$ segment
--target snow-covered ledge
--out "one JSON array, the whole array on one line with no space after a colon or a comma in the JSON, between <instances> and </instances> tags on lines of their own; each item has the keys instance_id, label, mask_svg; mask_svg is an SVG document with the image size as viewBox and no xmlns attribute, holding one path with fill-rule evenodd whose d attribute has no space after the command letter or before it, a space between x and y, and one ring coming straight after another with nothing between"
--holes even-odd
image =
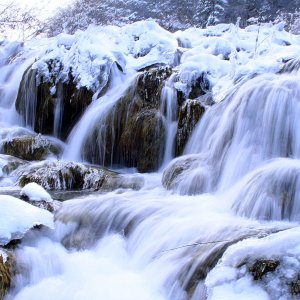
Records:
<instances>
[{"instance_id":1,"label":"snow-covered ledge","mask_svg":"<svg viewBox=\"0 0 300 300\"><path fill-rule=\"evenodd\" d=\"M19 239L23 237L26 232L33 227L37 225L43 225L50 228L54 228L53 215L49 212L43 209L38 208L23 201L14 197L6 195L0 195L0 245L4 245L8 244L11 240L15 239Z\"/></svg>"}]
</instances>

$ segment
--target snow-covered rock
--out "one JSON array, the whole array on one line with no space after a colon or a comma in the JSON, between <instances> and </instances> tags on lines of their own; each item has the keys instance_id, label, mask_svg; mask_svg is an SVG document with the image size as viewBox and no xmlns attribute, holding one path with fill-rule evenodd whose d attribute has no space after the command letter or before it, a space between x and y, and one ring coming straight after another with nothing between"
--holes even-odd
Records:
<instances>
[{"instance_id":1,"label":"snow-covered rock","mask_svg":"<svg viewBox=\"0 0 300 300\"><path fill-rule=\"evenodd\" d=\"M51 213L47 211L33 206L21 200L11 196L5 195L0 195L0 245L4 245L8 243L13 239L18 239L22 238L27 231L33 227L37 225L43 225L50 228L54 228L53 217Z\"/></svg>"},{"instance_id":2,"label":"snow-covered rock","mask_svg":"<svg viewBox=\"0 0 300 300\"><path fill-rule=\"evenodd\" d=\"M26 197L30 200L33 201L42 201L51 202L52 200L52 199L49 193L41 186L34 182L32 182L27 184L22 188L22 189L20 193L21 196Z\"/></svg>"}]
</instances>

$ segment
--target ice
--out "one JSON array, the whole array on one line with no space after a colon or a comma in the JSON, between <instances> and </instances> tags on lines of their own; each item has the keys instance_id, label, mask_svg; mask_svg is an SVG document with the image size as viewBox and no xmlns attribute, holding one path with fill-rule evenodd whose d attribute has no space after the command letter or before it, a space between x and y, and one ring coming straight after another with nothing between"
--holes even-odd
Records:
<instances>
[{"instance_id":1,"label":"ice","mask_svg":"<svg viewBox=\"0 0 300 300\"><path fill-rule=\"evenodd\" d=\"M51 202L52 200L52 199L49 193L41 186L36 183L32 182L27 184L22 188L22 189L20 193L21 196L24 196L28 197L29 200L34 201L42 201Z\"/></svg>"},{"instance_id":2,"label":"ice","mask_svg":"<svg viewBox=\"0 0 300 300\"><path fill-rule=\"evenodd\" d=\"M45 210L35 207L21 200L11 196L5 195L0 195L0 208L1 206L0 215L0 245L4 245L8 243L13 239L18 239L22 238L27 231L31 228L37 225L42 225L46 226L50 228L54 228L53 219L53 215L49 212Z\"/></svg>"}]
</instances>

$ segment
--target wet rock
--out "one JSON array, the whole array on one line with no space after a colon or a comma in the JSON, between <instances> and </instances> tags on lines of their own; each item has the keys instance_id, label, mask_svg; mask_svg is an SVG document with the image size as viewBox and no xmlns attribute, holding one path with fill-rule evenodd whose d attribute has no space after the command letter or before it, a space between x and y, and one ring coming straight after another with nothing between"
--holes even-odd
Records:
<instances>
[{"instance_id":1,"label":"wet rock","mask_svg":"<svg viewBox=\"0 0 300 300\"><path fill-rule=\"evenodd\" d=\"M71 75L71 72L63 81L57 79L58 74L54 73L53 78L46 80L33 69L30 66L24 74L20 85L16 102L16 109L23 118L24 120L24 125L33 127L32 128L37 132L50 135L55 133L54 124L57 117L59 120L57 136L63 139L65 139L84 111L86 107L90 104L92 100L93 92L84 87L78 88L74 79ZM49 72L51 72L53 63L49 62ZM60 115L55 117L59 112Z\"/></svg>"},{"instance_id":2,"label":"wet rock","mask_svg":"<svg viewBox=\"0 0 300 300\"><path fill-rule=\"evenodd\" d=\"M135 85L128 90L123 98L119 100L108 115L105 120L101 119L91 131L82 153L84 159L92 163L108 166L115 165L122 165L128 167L135 167L141 172L148 172L156 170L162 164L164 146L165 130L163 123L163 118L160 108L160 96L165 80L171 75L171 69L167 67L161 67L147 69L139 76Z\"/></svg>"},{"instance_id":3,"label":"wet rock","mask_svg":"<svg viewBox=\"0 0 300 300\"><path fill-rule=\"evenodd\" d=\"M32 161L33 160L42 160L46 158L51 155L58 156L62 150L60 146L56 143L39 134L35 136L22 136L13 138L9 140L3 141L2 146L2 153L10 155L20 158L20 159Z\"/></svg>"},{"instance_id":4,"label":"wet rock","mask_svg":"<svg viewBox=\"0 0 300 300\"><path fill-rule=\"evenodd\" d=\"M279 266L280 262L276 260L257 260L249 269L249 270L252 275L254 279L254 280L258 280L262 278L266 273L270 272L274 272L278 266Z\"/></svg>"},{"instance_id":5,"label":"wet rock","mask_svg":"<svg viewBox=\"0 0 300 300\"><path fill-rule=\"evenodd\" d=\"M0 300L4 299L5 296L7 292L10 287L11 286L13 273L14 265L13 255L2 249L0 249Z\"/></svg>"},{"instance_id":6,"label":"wet rock","mask_svg":"<svg viewBox=\"0 0 300 300\"><path fill-rule=\"evenodd\" d=\"M26 161L19 159L13 156L8 155L0 154L0 176L1 178L1 173L4 175L8 175L13 171L19 167L21 165L26 163Z\"/></svg>"},{"instance_id":7,"label":"wet rock","mask_svg":"<svg viewBox=\"0 0 300 300\"><path fill-rule=\"evenodd\" d=\"M140 98L144 102L144 106L148 104L149 105L158 109L160 105L160 99L161 91L164 86L165 80L169 78L172 73L172 69L169 66L146 69L143 73L139 78L137 84L136 90Z\"/></svg>"},{"instance_id":8,"label":"wet rock","mask_svg":"<svg viewBox=\"0 0 300 300\"><path fill-rule=\"evenodd\" d=\"M26 202L30 204L39 208L44 209L52 213L56 211L56 207L53 201L51 202L46 201L42 200L38 201L32 201L23 197L22 197Z\"/></svg>"},{"instance_id":9,"label":"wet rock","mask_svg":"<svg viewBox=\"0 0 300 300\"><path fill-rule=\"evenodd\" d=\"M180 156L183 152L185 146L193 130L198 122L201 118L205 111L205 107L200 101L196 100L191 100L189 99L184 102L184 104L179 108L178 123L176 138L176 156Z\"/></svg>"},{"instance_id":10,"label":"wet rock","mask_svg":"<svg viewBox=\"0 0 300 300\"><path fill-rule=\"evenodd\" d=\"M35 182L48 190L95 190L112 190L120 188L131 188L138 189L144 184L140 177L133 178L124 178L120 175L105 168L84 165L79 163L68 162L68 163L59 161L53 162L48 162L47 161L40 163L35 163L17 170L17 171L20 176L18 182L21 187L31 182Z\"/></svg>"},{"instance_id":11,"label":"wet rock","mask_svg":"<svg viewBox=\"0 0 300 300\"><path fill-rule=\"evenodd\" d=\"M165 170L163 174L162 181L163 186L167 189L176 189L181 180L180 181L181 176L185 174L186 171L190 169L193 164L198 162L199 159L197 155L191 155L189 156L181 157L175 160L173 160Z\"/></svg>"},{"instance_id":12,"label":"wet rock","mask_svg":"<svg viewBox=\"0 0 300 300\"><path fill-rule=\"evenodd\" d=\"M120 143L124 161L128 164L136 167L141 172L148 172L157 170L161 163L163 158L162 156L164 147L164 138L165 134L163 124L162 117L159 112L152 110L148 111L142 111L140 112L130 119L121 137Z\"/></svg>"}]
</instances>

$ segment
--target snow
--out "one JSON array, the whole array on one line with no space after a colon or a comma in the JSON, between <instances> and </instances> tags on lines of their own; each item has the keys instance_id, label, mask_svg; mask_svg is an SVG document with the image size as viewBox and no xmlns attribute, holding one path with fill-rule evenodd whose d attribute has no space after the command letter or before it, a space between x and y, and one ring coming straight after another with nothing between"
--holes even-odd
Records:
<instances>
[{"instance_id":1,"label":"snow","mask_svg":"<svg viewBox=\"0 0 300 300\"><path fill-rule=\"evenodd\" d=\"M33 66L44 80L51 83L51 94L56 92L55 84L59 81L68 81L72 75L78 87L84 87L98 94L106 87L112 74L112 67L115 62L121 67L124 73L134 70L139 70L154 65L170 65L178 75L177 89L187 94L196 77L206 73L212 91L215 96L224 85L229 88L242 78L250 78L262 73L276 73L282 68L283 62L299 56L300 39L296 36L286 32L278 24L273 26L269 24L255 25L242 29L232 24L221 24L203 29L193 28L173 33L166 31L153 21L140 21L123 27L113 26L98 26L90 25L86 31L78 31L73 35L63 33L54 38L41 40L27 43L31 48L36 48L40 44L42 49Z\"/></svg>"},{"instance_id":2,"label":"snow","mask_svg":"<svg viewBox=\"0 0 300 300\"><path fill-rule=\"evenodd\" d=\"M42 201L51 202L52 200L52 199L49 193L41 186L36 183L32 182L30 183L29 183L23 187L20 193L21 196L26 196L32 201Z\"/></svg>"},{"instance_id":3,"label":"snow","mask_svg":"<svg viewBox=\"0 0 300 300\"><path fill-rule=\"evenodd\" d=\"M0 195L0 208L1 206L0 215L0 245L4 245L8 243L13 239L18 239L22 238L27 231L31 228L37 225L42 225L46 226L50 228L54 228L53 219L53 215L49 212L45 210L35 207L21 200L11 196L5 195Z\"/></svg>"},{"instance_id":4,"label":"snow","mask_svg":"<svg viewBox=\"0 0 300 300\"><path fill-rule=\"evenodd\" d=\"M208 288L208 299L250 299L254 297L259 300L271 299L269 295L272 294L274 298L284 300L290 299L290 283L297 278L300 265L300 249L299 244L300 232L300 228L296 227L278 232L263 238L253 238L242 241L228 248L222 258L214 269L209 273L205 282ZM280 261L279 265L274 272L267 273L261 280L254 281L248 270L255 261L260 259L271 259Z\"/></svg>"}]
</instances>

